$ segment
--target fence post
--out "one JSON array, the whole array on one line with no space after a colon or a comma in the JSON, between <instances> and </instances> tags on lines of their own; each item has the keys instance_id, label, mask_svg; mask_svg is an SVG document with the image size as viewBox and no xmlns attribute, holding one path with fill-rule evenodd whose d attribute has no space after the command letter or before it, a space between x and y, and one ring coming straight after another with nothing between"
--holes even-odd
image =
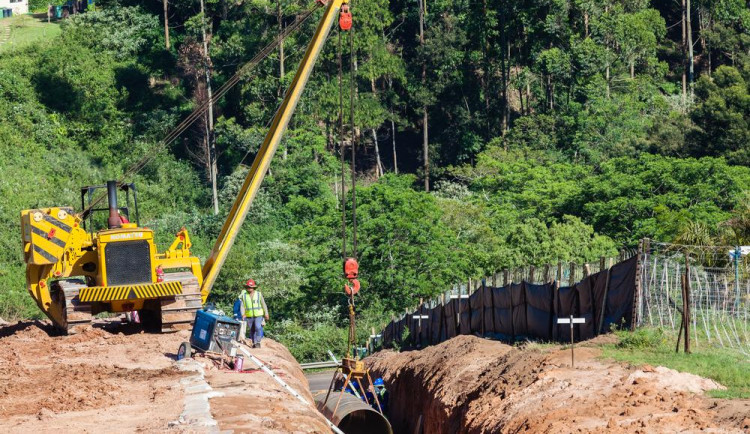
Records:
<instances>
[{"instance_id":1,"label":"fence post","mask_svg":"<svg viewBox=\"0 0 750 434\"><path fill-rule=\"evenodd\" d=\"M684 328L685 332L685 342L684 353L691 354L690 341L690 323L691 319L690 302L690 263L689 265L690 259L688 252L685 255L685 269L683 293L683 320L685 324Z\"/></svg>"},{"instance_id":2,"label":"fence post","mask_svg":"<svg viewBox=\"0 0 750 434\"><path fill-rule=\"evenodd\" d=\"M599 321L596 334L598 335L602 333L604 319L607 301L608 292L610 281L611 267L607 268L605 285L604 292L602 300L600 316L599 317Z\"/></svg>"},{"instance_id":3,"label":"fence post","mask_svg":"<svg viewBox=\"0 0 750 434\"><path fill-rule=\"evenodd\" d=\"M535 268L532 264L529 268L529 283L534 283Z\"/></svg>"},{"instance_id":4,"label":"fence post","mask_svg":"<svg viewBox=\"0 0 750 434\"><path fill-rule=\"evenodd\" d=\"M492 278L492 285L493 287L497 287L497 273L493 273Z\"/></svg>"},{"instance_id":5,"label":"fence post","mask_svg":"<svg viewBox=\"0 0 750 434\"><path fill-rule=\"evenodd\" d=\"M550 281L550 264L545 264L544 270L544 274L543 279L544 277L544 283L549 283Z\"/></svg>"},{"instance_id":6,"label":"fence post","mask_svg":"<svg viewBox=\"0 0 750 434\"><path fill-rule=\"evenodd\" d=\"M600 267L599 271L603 271L606 267L606 260L605 256L601 256L600 259Z\"/></svg>"},{"instance_id":7,"label":"fence post","mask_svg":"<svg viewBox=\"0 0 750 434\"><path fill-rule=\"evenodd\" d=\"M575 274L576 266L575 262L570 262L570 269L569 282L569 286L574 286L575 282Z\"/></svg>"},{"instance_id":8,"label":"fence post","mask_svg":"<svg viewBox=\"0 0 750 434\"><path fill-rule=\"evenodd\" d=\"M504 269L503 272L503 286L507 286L509 282L509 271L508 269Z\"/></svg>"},{"instance_id":9,"label":"fence post","mask_svg":"<svg viewBox=\"0 0 750 434\"><path fill-rule=\"evenodd\" d=\"M590 265L587 263L585 263L583 268L583 272L584 278L589 276L590 274Z\"/></svg>"},{"instance_id":10,"label":"fence post","mask_svg":"<svg viewBox=\"0 0 750 434\"><path fill-rule=\"evenodd\" d=\"M558 261L557 268L557 280L561 283L563 277L562 272L563 271L562 262L560 261Z\"/></svg>"},{"instance_id":11,"label":"fence post","mask_svg":"<svg viewBox=\"0 0 750 434\"><path fill-rule=\"evenodd\" d=\"M484 325L485 319L484 299L486 288L486 279L482 279L481 283L480 302L481 316L480 314L481 326L481 336L484 337L485 333L485 323Z\"/></svg>"},{"instance_id":12,"label":"fence post","mask_svg":"<svg viewBox=\"0 0 750 434\"><path fill-rule=\"evenodd\" d=\"M641 272L644 244L644 239L640 239L638 246L635 275L636 273L635 289L633 299L633 308L631 318L631 331L634 331L641 315L640 309L638 307L642 296L641 291L642 291L641 278Z\"/></svg>"}]
</instances>

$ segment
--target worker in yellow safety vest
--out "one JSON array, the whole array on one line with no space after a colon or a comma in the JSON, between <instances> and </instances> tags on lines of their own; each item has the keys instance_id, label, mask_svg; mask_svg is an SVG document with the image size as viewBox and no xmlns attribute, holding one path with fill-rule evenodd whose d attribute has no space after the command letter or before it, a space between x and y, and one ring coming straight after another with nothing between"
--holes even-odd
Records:
<instances>
[{"instance_id":1,"label":"worker in yellow safety vest","mask_svg":"<svg viewBox=\"0 0 750 434\"><path fill-rule=\"evenodd\" d=\"M268 309L262 294L256 290L257 286L253 279L248 279L245 283L245 289L242 290L239 296L243 321L246 322L248 332L252 338L253 344L253 348L260 348L263 334L263 326L265 321L269 319Z\"/></svg>"}]
</instances>

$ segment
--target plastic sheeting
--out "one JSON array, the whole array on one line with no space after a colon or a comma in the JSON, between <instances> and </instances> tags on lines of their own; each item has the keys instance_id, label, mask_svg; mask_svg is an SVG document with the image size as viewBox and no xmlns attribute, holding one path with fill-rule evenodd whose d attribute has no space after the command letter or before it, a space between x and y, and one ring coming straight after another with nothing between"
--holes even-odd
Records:
<instances>
[{"instance_id":1,"label":"plastic sheeting","mask_svg":"<svg viewBox=\"0 0 750 434\"><path fill-rule=\"evenodd\" d=\"M435 344L441 342L441 336L443 313L443 306L439 305L429 311L431 327L430 343Z\"/></svg>"},{"instance_id":2,"label":"plastic sheeting","mask_svg":"<svg viewBox=\"0 0 750 434\"><path fill-rule=\"evenodd\" d=\"M490 333L494 333L494 317L492 295L493 297L493 288L489 287L485 287L482 292L483 303L482 306L483 310L483 314L484 334Z\"/></svg>"},{"instance_id":3,"label":"plastic sheeting","mask_svg":"<svg viewBox=\"0 0 750 434\"><path fill-rule=\"evenodd\" d=\"M468 335L472 333L471 328L471 312L469 299L463 298L461 299L455 300L459 314L459 325L457 333L459 334Z\"/></svg>"},{"instance_id":4,"label":"plastic sheeting","mask_svg":"<svg viewBox=\"0 0 750 434\"><path fill-rule=\"evenodd\" d=\"M527 325L526 305L525 288L526 282L522 282L518 284L510 284L510 290L512 306L512 321L514 338L525 337L531 337L528 332Z\"/></svg>"},{"instance_id":5,"label":"plastic sheeting","mask_svg":"<svg viewBox=\"0 0 750 434\"><path fill-rule=\"evenodd\" d=\"M443 305L432 308L423 307L399 320L390 322L383 331L383 343L387 348L395 343L404 344L400 339L408 326L411 338L409 343L436 344L460 334L490 335L509 340L524 338L570 342L570 328L569 324L557 325L557 318L583 317L586 323L574 325L575 340L590 339L601 332L607 332L612 324L624 327L631 327L636 281L637 257L633 257L610 268L587 277L575 285L556 288L555 283L541 284L519 283L497 288L485 287L478 289L467 299L452 299ZM412 315L425 315L429 317L421 320L421 328ZM603 310L604 321L598 324Z\"/></svg>"},{"instance_id":6,"label":"plastic sheeting","mask_svg":"<svg viewBox=\"0 0 750 434\"><path fill-rule=\"evenodd\" d=\"M568 342L570 341L570 329L569 325L563 324L557 324L557 318L564 318L577 315L577 293L574 287L566 286L558 288L556 295L554 325L556 333L554 337L556 340Z\"/></svg>"},{"instance_id":7,"label":"plastic sheeting","mask_svg":"<svg viewBox=\"0 0 750 434\"><path fill-rule=\"evenodd\" d=\"M494 334L500 334L512 339L514 335L513 328L511 294L509 287L494 288L492 290L492 296L494 315L493 313L494 322L492 330Z\"/></svg>"},{"instance_id":8,"label":"plastic sheeting","mask_svg":"<svg viewBox=\"0 0 750 434\"><path fill-rule=\"evenodd\" d=\"M584 318L584 323L577 326L577 330L578 334L575 339L582 340L590 339L595 336L594 332L595 322L594 324L593 292L596 276L589 276L574 286L577 294L578 307L576 316Z\"/></svg>"},{"instance_id":9,"label":"plastic sheeting","mask_svg":"<svg viewBox=\"0 0 750 434\"><path fill-rule=\"evenodd\" d=\"M486 289L487 288L481 287L470 295L469 299L470 329L470 333L476 335L482 335L483 331L483 319L484 311L482 303L483 301L483 295Z\"/></svg>"},{"instance_id":10,"label":"plastic sheeting","mask_svg":"<svg viewBox=\"0 0 750 434\"><path fill-rule=\"evenodd\" d=\"M633 257L623 262L617 264L611 268L609 288L608 288L606 300L604 304L605 310L604 315L603 330L606 331L610 329L611 324L615 324L619 327L630 327L633 321L633 306L635 290L637 257Z\"/></svg>"},{"instance_id":11,"label":"plastic sheeting","mask_svg":"<svg viewBox=\"0 0 750 434\"><path fill-rule=\"evenodd\" d=\"M449 300L444 306L444 315L445 335L445 339L449 339L455 337L458 333L456 321L457 317L455 300Z\"/></svg>"},{"instance_id":12,"label":"plastic sheeting","mask_svg":"<svg viewBox=\"0 0 750 434\"><path fill-rule=\"evenodd\" d=\"M526 283L525 285L527 333L530 336L547 340L552 340L552 322L554 315L550 314L554 312L554 294L553 290L554 286L550 284L539 285Z\"/></svg>"}]
</instances>

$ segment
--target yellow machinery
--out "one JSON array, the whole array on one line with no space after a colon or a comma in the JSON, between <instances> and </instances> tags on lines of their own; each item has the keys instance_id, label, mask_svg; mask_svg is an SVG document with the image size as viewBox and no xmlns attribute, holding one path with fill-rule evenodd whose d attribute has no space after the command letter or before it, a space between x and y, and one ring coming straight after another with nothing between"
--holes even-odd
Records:
<instances>
[{"instance_id":1,"label":"yellow machinery","mask_svg":"<svg viewBox=\"0 0 750 434\"><path fill-rule=\"evenodd\" d=\"M118 196L133 194L137 210L137 202L134 185L109 181L106 186L109 202L106 230L94 230L93 212L98 210L87 209L85 214L76 215L70 207L54 207L25 210L21 212L21 221L27 288L39 307L56 326L66 331L91 321L93 315L102 312L139 312L143 323L161 326L162 330L170 330L181 324L189 324L207 298L263 180L330 30L346 0L329 0L322 18L285 96L273 119L269 130L206 262L201 267L199 259L190 254L190 240L187 230L181 230L170 247L163 254L157 251L152 230L127 221L128 207L118 208ZM94 190L105 186L82 188L82 200L87 195L90 199Z\"/></svg>"}]
</instances>

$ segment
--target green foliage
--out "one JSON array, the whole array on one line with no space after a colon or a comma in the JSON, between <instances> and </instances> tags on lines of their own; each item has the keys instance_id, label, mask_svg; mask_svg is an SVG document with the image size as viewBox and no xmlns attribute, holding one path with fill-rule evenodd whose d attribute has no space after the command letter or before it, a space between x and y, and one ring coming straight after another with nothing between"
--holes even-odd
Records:
<instances>
[{"instance_id":1,"label":"green foliage","mask_svg":"<svg viewBox=\"0 0 750 434\"><path fill-rule=\"evenodd\" d=\"M690 149L693 154L714 156L725 155L730 162L750 166L750 106L750 82L746 81L737 69L727 66L722 66L717 69L712 77L701 77L696 86L696 94L700 100L691 114L698 129L690 138Z\"/></svg>"},{"instance_id":2,"label":"green foliage","mask_svg":"<svg viewBox=\"0 0 750 434\"><path fill-rule=\"evenodd\" d=\"M617 344L617 348L636 350L641 350L665 346L668 342L665 334L663 330L659 328L639 328L634 331L616 330L614 332L619 339Z\"/></svg>"},{"instance_id":3,"label":"green foliage","mask_svg":"<svg viewBox=\"0 0 750 434\"><path fill-rule=\"evenodd\" d=\"M591 0L515 2L490 1L482 9L465 2L430 2L424 18L425 38L419 41L419 10L409 2L376 0L353 7L356 32L351 44L342 32L344 121L348 116L349 92L353 90L357 141L357 251L362 289L356 300L359 344L391 315L458 282L526 264L595 261L645 236L664 241L748 243L746 191L750 190L748 105L750 12L742 0L697 2L694 23L697 81L681 91L684 60L679 33L665 27L681 17L680 5L635 0L605 4ZM11 50L4 44L0 73L0 196L1 317L39 315L25 292L18 229L18 211L37 206L79 204L78 187L116 177L147 153L199 102L206 65L215 90L278 34L277 6L286 27L307 7L301 1L206 2L205 15L196 14L195 4L181 0L169 4L171 49L165 49L161 2L115 1L99 5L103 9L71 17L60 26L62 34ZM344 354L349 312L341 275L342 243L349 255L354 248L350 173L341 178L338 145L344 139L348 162L349 139L339 137L338 35L333 31L210 298L228 311L245 278L258 280L273 314L268 333L286 343L299 360L322 360L327 349ZM213 216L205 168L195 161L193 146L205 134L201 121L164 149L132 179L139 185L141 223L155 229L162 250L183 225L191 231L194 253L205 259L236 196L316 24L314 17L284 41L284 72L276 49L215 106L220 213ZM421 192L422 110L426 105L433 193ZM375 145L388 172L398 160L399 175L379 176L374 167ZM631 350L656 343L653 335L623 339ZM211 60L203 59L200 41L205 18ZM341 182L348 194L342 205ZM350 59L358 70L349 75ZM342 233L342 212L348 229Z\"/></svg>"}]
</instances>

